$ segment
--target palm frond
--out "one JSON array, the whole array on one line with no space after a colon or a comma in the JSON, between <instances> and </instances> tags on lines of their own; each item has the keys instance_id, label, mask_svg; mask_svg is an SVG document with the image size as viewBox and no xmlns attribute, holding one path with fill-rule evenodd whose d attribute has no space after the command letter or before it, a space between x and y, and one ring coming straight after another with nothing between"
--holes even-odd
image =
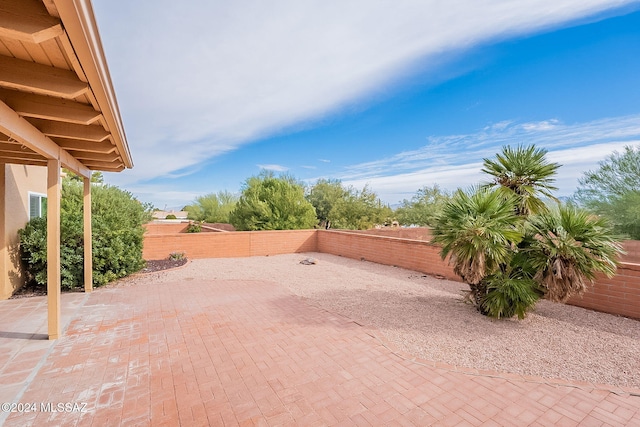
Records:
<instances>
[{"instance_id":1,"label":"palm frond","mask_svg":"<svg viewBox=\"0 0 640 427\"><path fill-rule=\"evenodd\" d=\"M485 158L482 171L493 176L493 180L485 185L490 187L498 186L515 195L517 199L518 215L526 215L545 211L546 207L540 197L547 197L553 200L558 200L552 195L551 190L558 190L552 184L555 180L554 176L560 166L558 163L548 163L545 157L548 151L538 148L534 144L526 147L520 145L514 149L510 146L503 147L502 152L497 154L495 160Z\"/></svg>"},{"instance_id":2,"label":"palm frond","mask_svg":"<svg viewBox=\"0 0 640 427\"><path fill-rule=\"evenodd\" d=\"M596 273L601 273L611 277L615 274L619 255L623 250L606 219L595 216L584 210L570 205L559 207L551 211L530 217L529 221L533 238L530 245L525 251L532 266L537 272L535 278L545 290L546 297L552 301L565 302L573 296L583 295L590 283L594 281Z\"/></svg>"},{"instance_id":3,"label":"palm frond","mask_svg":"<svg viewBox=\"0 0 640 427\"><path fill-rule=\"evenodd\" d=\"M508 263L512 254L511 247L523 238L519 228L520 219L514 214L514 198L506 198L494 191L484 188L473 188L470 192L457 191L452 198L444 207L433 230L433 242L442 245L441 255L444 260L449 254L454 265L454 271L470 284L478 284L487 274L491 274L502 264Z\"/></svg>"},{"instance_id":4,"label":"palm frond","mask_svg":"<svg viewBox=\"0 0 640 427\"><path fill-rule=\"evenodd\" d=\"M481 304L488 316L496 318L509 318L517 315L519 319L523 319L528 311L531 310L539 298L536 281L528 277L520 275L518 269L506 272L500 271L485 278L487 292Z\"/></svg>"}]
</instances>

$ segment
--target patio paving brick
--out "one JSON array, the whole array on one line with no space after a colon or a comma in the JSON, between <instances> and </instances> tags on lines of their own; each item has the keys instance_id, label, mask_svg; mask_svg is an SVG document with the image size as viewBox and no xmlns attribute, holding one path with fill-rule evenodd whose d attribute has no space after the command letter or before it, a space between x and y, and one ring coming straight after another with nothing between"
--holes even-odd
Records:
<instances>
[{"instance_id":1,"label":"patio paving brick","mask_svg":"<svg viewBox=\"0 0 640 427\"><path fill-rule=\"evenodd\" d=\"M478 371L404 357L379 339L375 330L309 304L276 283L267 281L196 280L167 283L141 282L131 286L100 289L89 294L65 294L62 299L68 326L62 338L52 342L43 339L46 311L45 297L0 302L0 401L45 403L86 403L85 412L62 412L0 413L5 426L54 425L85 426L120 425L134 426L161 425L203 426L210 425L354 425L449 426L552 425L640 425L640 392L574 382ZM25 324L18 319L31 319Z\"/></svg>"}]
</instances>

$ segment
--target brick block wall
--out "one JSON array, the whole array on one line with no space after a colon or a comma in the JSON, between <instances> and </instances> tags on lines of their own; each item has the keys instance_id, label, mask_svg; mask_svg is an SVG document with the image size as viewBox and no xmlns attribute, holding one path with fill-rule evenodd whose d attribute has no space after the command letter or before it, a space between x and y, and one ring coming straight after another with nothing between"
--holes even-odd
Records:
<instances>
[{"instance_id":1,"label":"brick block wall","mask_svg":"<svg viewBox=\"0 0 640 427\"><path fill-rule=\"evenodd\" d=\"M145 236L161 234L168 234L181 233L185 231L188 226L188 222L178 222L176 223L150 223L143 225L146 229Z\"/></svg>"},{"instance_id":2,"label":"brick block wall","mask_svg":"<svg viewBox=\"0 0 640 427\"><path fill-rule=\"evenodd\" d=\"M259 256L303 252L311 252L316 251L316 230L284 230L282 231L240 232L212 233L179 233L149 234L145 235L143 250L143 258L148 260L167 258L171 252L184 252L189 259L206 258Z\"/></svg>"},{"instance_id":3,"label":"brick block wall","mask_svg":"<svg viewBox=\"0 0 640 427\"><path fill-rule=\"evenodd\" d=\"M637 319L640 319L640 264L622 263L618 268L616 275L610 279L601 275L597 277L595 284L588 290L582 298L573 298L567 303L574 305L603 312L625 316Z\"/></svg>"},{"instance_id":4,"label":"brick block wall","mask_svg":"<svg viewBox=\"0 0 640 427\"><path fill-rule=\"evenodd\" d=\"M364 230L354 230L349 232L360 234L364 234L382 236L425 241L430 241L431 237L431 229L427 227L403 228L393 228L389 227L387 228Z\"/></svg>"},{"instance_id":5,"label":"brick block wall","mask_svg":"<svg viewBox=\"0 0 640 427\"><path fill-rule=\"evenodd\" d=\"M318 252L327 253L355 259L362 259L386 265L391 265L435 275L440 275L448 279L460 281L459 277L453 273L453 268L440 258L440 248L425 241L412 240L332 230L318 230Z\"/></svg>"},{"instance_id":6,"label":"brick block wall","mask_svg":"<svg viewBox=\"0 0 640 427\"><path fill-rule=\"evenodd\" d=\"M305 252L319 252L395 266L434 275L440 275L448 279L460 281L459 277L454 274L451 266L440 258L440 248L426 241L412 240L361 233L332 230L304 230L212 233L181 233L178 229L181 224L158 224L145 235L143 254L144 259L162 259L168 257L171 252L184 252L188 258L246 257ZM595 283L583 297L570 300L569 304L604 312L640 319L640 263L623 262L619 267L617 275L610 279L600 275ZM640 248L640 242L625 242L626 249Z\"/></svg>"},{"instance_id":7,"label":"brick block wall","mask_svg":"<svg viewBox=\"0 0 640 427\"><path fill-rule=\"evenodd\" d=\"M626 254L621 257L621 261L629 263L640 264L640 241L636 240L625 240L622 245L624 250L625 250Z\"/></svg>"}]
</instances>

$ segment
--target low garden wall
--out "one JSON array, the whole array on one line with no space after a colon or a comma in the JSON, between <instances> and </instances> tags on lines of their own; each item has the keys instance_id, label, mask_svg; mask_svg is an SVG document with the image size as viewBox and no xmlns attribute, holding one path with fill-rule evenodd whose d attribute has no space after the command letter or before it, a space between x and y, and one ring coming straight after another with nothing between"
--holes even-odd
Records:
<instances>
[{"instance_id":1,"label":"low garden wall","mask_svg":"<svg viewBox=\"0 0 640 427\"><path fill-rule=\"evenodd\" d=\"M440 258L440 247L425 241L405 239L367 234L330 230L332 231L318 230L318 252L331 254L356 259L362 259L386 265L390 265L441 276L448 279L460 281L459 277L453 273L453 268Z\"/></svg>"},{"instance_id":2,"label":"low garden wall","mask_svg":"<svg viewBox=\"0 0 640 427\"><path fill-rule=\"evenodd\" d=\"M614 314L640 319L640 264L622 263L618 268L616 275L610 279L600 275L593 286L586 292L582 298L574 298L569 301L569 304L604 312Z\"/></svg>"},{"instance_id":3,"label":"low garden wall","mask_svg":"<svg viewBox=\"0 0 640 427\"><path fill-rule=\"evenodd\" d=\"M431 229L427 227L413 227L409 228L395 227L385 227L380 229L360 230L354 230L349 232L360 234L364 234L398 238L405 239L428 241L431 240Z\"/></svg>"},{"instance_id":4,"label":"low garden wall","mask_svg":"<svg viewBox=\"0 0 640 427\"><path fill-rule=\"evenodd\" d=\"M205 258L261 256L303 252L312 252L317 251L317 239L316 230L294 230L245 232L197 233L185 233L169 230L165 233L160 233L154 228L154 235L150 232L145 235L143 250L143 258L148 260L167 258L172 252L183 252L189 259Z\"/></svg>"},{"instance_id":5,"label":"low garden wall","mask_svg":"<svg viewBox=\"0 0 640 427\"><path fill-rule=\"evenodd\" d=\"M460 281L446 261L441 260L439 247L423 240L413 240L404 238L381 236L375 234L333 230L298 230L208 233L184 233L180 226L184 228L188 224L148 224L144 242L143 257L150 260L167 258L171 252L184 252L188 258L248 257L307 252L319 252L399 267ZM626 253L615 277L608 279L600 275L596 282L583 297L570 300L570 304L599 311L640 319L640 263L630 262L638 259L640 242L632 241L624 243Z\"/></svg>"}]
</instances>

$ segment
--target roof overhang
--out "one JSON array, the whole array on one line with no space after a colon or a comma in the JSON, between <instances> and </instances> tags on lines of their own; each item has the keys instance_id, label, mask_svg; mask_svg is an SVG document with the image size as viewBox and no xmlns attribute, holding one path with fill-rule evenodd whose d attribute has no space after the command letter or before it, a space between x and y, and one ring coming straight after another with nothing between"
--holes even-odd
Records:
<instances>
[{"instance_id":1,"label":"roof overhang","mask_svg":"<svg viewBox=\"0 0 640 427\"><path fill-rule=\"evenodd\" d=\"M0 163L46 165L48 159L59 159L64 166L85 177L90 176L92 170L111 171L117 172L133 166L118 106L90 0L1 0L0 5Z\"/></svg>"}]
</instances>

